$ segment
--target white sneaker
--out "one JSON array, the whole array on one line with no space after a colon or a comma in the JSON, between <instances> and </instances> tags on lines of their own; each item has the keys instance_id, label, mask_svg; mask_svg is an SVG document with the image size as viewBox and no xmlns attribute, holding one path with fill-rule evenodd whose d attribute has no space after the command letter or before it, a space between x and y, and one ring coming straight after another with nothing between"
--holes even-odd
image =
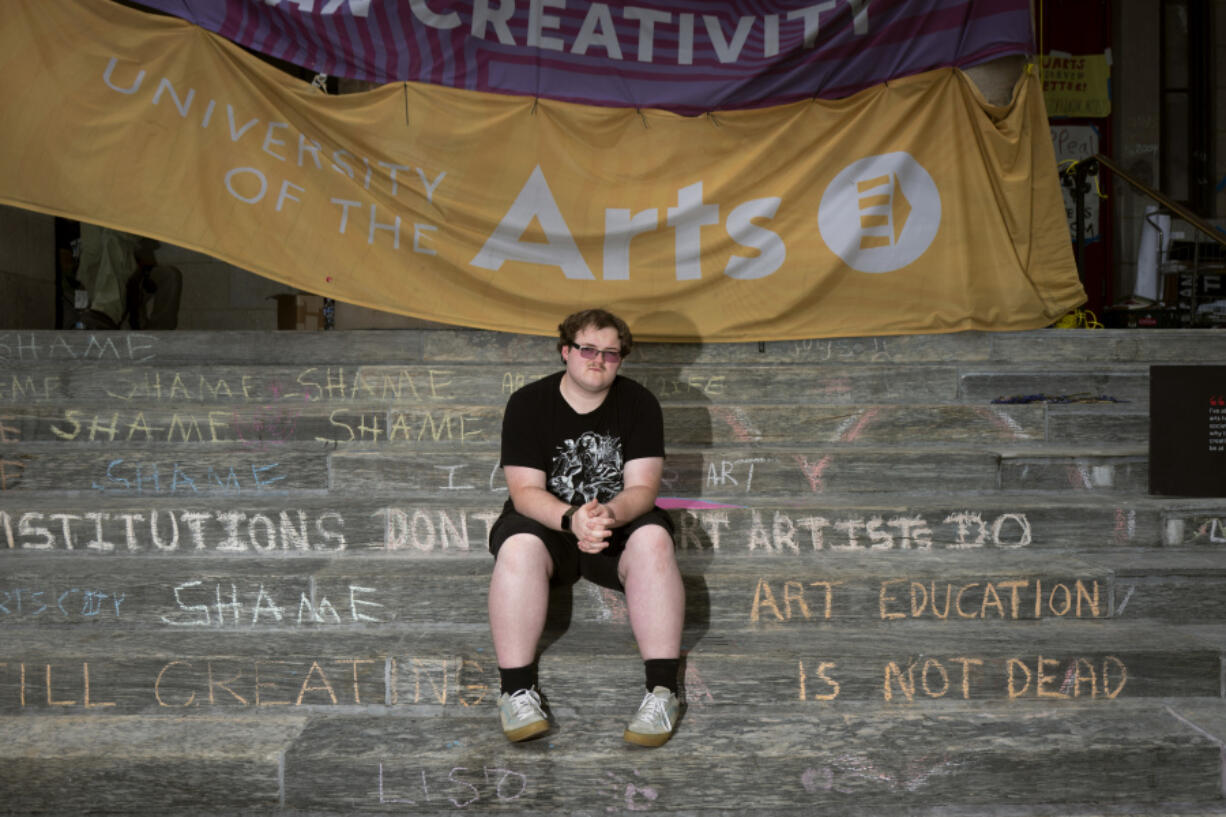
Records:
<instances>
[{"instance_id":1,"label":"white sneaker","mask_svg":"<svg viewBox=\"0 0 1226 817\"><path fill-rule=\"evenodd\" d=\"M672 734L679 711L679 702L677 696L665 687L659 685L645 695L638 710L625 729L624 740L640 746L657 747L668 741Z\"/></svg>"},{"instance_id":2,"label":"white sneaker","mask_svg":"<svg viewBox=\"0 0 1226 817\"><path fill-rule=\"evenodd\" d=\"M508 740L515 742L526 740L535 737L548 731L549 726L539 693L533 689L521 689L512 694L502 693L498 700L499 713L502 729Z\"/></svg>"}]
</instances>

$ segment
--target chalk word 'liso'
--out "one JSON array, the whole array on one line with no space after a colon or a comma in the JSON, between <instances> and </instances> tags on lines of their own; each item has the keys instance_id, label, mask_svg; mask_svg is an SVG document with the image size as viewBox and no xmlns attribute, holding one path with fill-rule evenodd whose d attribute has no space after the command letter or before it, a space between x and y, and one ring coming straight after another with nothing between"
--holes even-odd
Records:
<instances>
[{"instance_id":1,"label":"chalk word 'liso'","mask_svg":"<svg viewBox=\"0 0 1226 817\"><path fill-rule=\"evenodd\" d=\"M402 781L394 790L390 772L386 771L383 763L378 763L377 801L382 805L428 805L441 801L449 802L455 809L463 809L479 801L510 802L518 800L528 791L528 779L526 775L507 768L482 766L480 771L461 766L451 768L447 774L445 783L430 782L429 778L441 773L428 772L423 766L413 770L405 770L399 777Z\"/></svg>"}]
</instances>

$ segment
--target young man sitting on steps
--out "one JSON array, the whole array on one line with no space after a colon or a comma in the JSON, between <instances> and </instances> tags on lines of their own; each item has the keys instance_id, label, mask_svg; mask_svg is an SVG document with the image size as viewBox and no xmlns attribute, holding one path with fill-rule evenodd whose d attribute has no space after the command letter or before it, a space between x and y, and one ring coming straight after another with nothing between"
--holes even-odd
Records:
<instances>
[{"instance_id":1,"label":"young man sitting on steps","mask_svg":"<svg viewBox=\"0 0 1226 817\"><path fill-rule=\"evenodd\" d=\"M655 505L664 458L662 415L657 399L644 387L617 374L633 338L624 321L605 311L593 309L571 314L559 327L558 347L565 370L516 390L508 402L503 420L501 460L510 496L490 533L490 550L496 559L489 592L489 617L501 679L499 713L504 734L514 742L545 734L549 726L537 683L536 650L545 625L550 584L571 584L580 577L625 594L630 623L645 665L646 693L624 732L625 741L644 746L661 746L671 736L679 710L677 687L685 593L675 557L670 517Z\"/></svg>"}]
</instances>

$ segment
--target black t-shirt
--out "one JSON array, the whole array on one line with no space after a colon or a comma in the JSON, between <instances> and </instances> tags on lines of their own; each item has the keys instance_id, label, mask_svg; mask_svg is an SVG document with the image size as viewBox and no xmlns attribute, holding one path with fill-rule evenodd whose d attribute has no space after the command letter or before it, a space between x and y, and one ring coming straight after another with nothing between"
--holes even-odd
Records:
<instances>
[{"instance_id":1,"label":"black t-shirt","mask_svg":"<svg viewBox=\"0 0 1226 817\"><path fill-rule=\"evenodd\" d=\"M639 458L664 456L662 413L658 401L646 388L620 375L615 378L603 403L589 414L577 414L561 395L559 388L564 370L523 387L510 396L504 415L501 445L501 464L534 468L546 473L546 487L554 496L577 506L593 499L605 503L622 491L624 463Z\"/></svg>"}]
</instances>

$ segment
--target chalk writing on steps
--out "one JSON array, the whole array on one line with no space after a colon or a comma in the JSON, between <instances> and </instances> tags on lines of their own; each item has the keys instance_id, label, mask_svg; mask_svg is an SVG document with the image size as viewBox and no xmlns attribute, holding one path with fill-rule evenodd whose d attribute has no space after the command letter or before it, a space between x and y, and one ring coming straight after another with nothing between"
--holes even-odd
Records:
<instances>
[{"instance_id":1,"label":"chalk writing on steps","mask_svg":"<svg viewBox=\"0 0 1226 817\"><path fill-rule=\"evenodd\" d=\"M963 655L959 656L917 656L883 663L878 675L880 696L884 702L912 703L918 700L990 698L1053 700L1113 700L1119 697L1128 683L1128 668L1117 656L1080 656L1057 658L1043 655L1007 658L1003 661ZM802 701L830 702L838 698L851 680L864 681L860 678L850 678L838 662L800 659L797 663L797 698Z\"/></svg>"},{"instance_id":2,"label":"chalk writing on steps","mask_svg":"<svg viewBox=\"0 0 1226 817\"><path fill-rule=\"evenodd\" d=\"M669 376L657 374L648 374L638 380L660 398L681 397L721 397L727 392L726 375L707 375Z\"/></svg>"},{"instance_id":3,"label":"chalk writing on steps","mask_svg":"<svg viewBox=\"0 0 1226 817\"><path fill-rule=\"evenodd\" d=\"M328 415L328 433L314 437L317 442L340 444L354 442L417 442L452 443L463 445L486 442L489 438L485 429L486 419L455 410L396 409L375 413L357 413L338 408Z\"/></svg>"},{"instance_id":4,"label":"chalk writing on steps","mask_svg":"<svg viewBox=\"0 0 1226 817\"><path fill-rule=\"evenodd\" d=\"M1194 532L1192 538L1192 542L1207 542L1213 544L1219 544L1226 543L1226 518L1218 517L1210 517L1212 518L1195 520L1193 527Z\"/></svg>"},{"instance_id":5,"label":"chalk writing on steps","mask_svg":"<svg viewBox=\"0 0 1226 817\"><path fill-rule=\"evenodd\" d=\"M119 510L63 512L0 510L0 548L34 550L74 550L88 552L189 552L210 551L225 553L335 552L357 547L394 551L465 551L483 548L498 509L478 510L388 506L361 514L356 524L338 509L234 510L230 508ZM700 509L677 514L675 540L679 549L701 551L742 550L783 556L813 550L881 552L891 551L968 550L992 548L1015 549L1030 546L1034 533L1025 513L1003 513L990 520L973 511L943 515L944 523L936 523L915 512L891 517L825 517L778 511L770 515L751 509L714 510ZM283 476L276 467L258 466L254 478L272 486Z\"/></svg>"},{"instance_id":6,"label":"chalk writing on steps","mask_svg":"<svg viewBox=\"0 0 1226 817\"><path fill-rule=\"evenodd\" d=\"M157 442L217 444L238 442L250 447L285 444L294 439L297 426L302 413L300 409L271 406L263 406L237 411L232 409L191 412L90 412L72 408L63 409L62 418L46 418L51 439L67 442L109 442L142 443Z\"/></svg>"},{"instance_id":7,"label":"chalk writing on steps","mask_svg":"<svg viewBox=\"0 0 1226 817\"><path fill-rule=\"evenodd\" d=\"M126 552L185 552L208 551L237 553L332 552L345 550L348 543L343 532L344 520L339 512L294 510L264 513L229 510L204 511L151 509L146 512L101 511L80 513L0 512L0 548L34 550L62 550L105 553Z\"/></svg>"},{"instance_id":8,"label":"chalk writing on steps","mask_svg":"<svg viewBox=\"0 0 1226 817\"><path fill-rule=\"evenodd\" d=\"M120 619L121 608L127 597L127 593L113 589L104 590L97 588L54 588L0 587L0 623L11 621L37 619L61 621L68 620L81 620Z\"/></svg>"},{"instance_id":9,"label":"chalk writing on steps","mask_svg":"<svg viewBox=\"0 0 1226 817\"><path fill-rule=\"evenodd\" d=\"M190 443L217 445L237 442L248 447L264 447L302 440L337 445L351 443L409 443L469 445L488 442L488 418L449 408L393 408L377 411L332 410L325 418L307 418L301 406L274 404L240 408L187 411L94 412L66 407L60 415L36 419L37 434L51 440L67 442ZM15 433L10 416L4 427Z\"/></svg>"},{"instance_id":10,"label":"chalk writing on steps","mask_svg":"<svg viewBox=\"0 0 1226 817\"><path fill-rule=\"evenodd\" d=\"M883 622L913 619L946 620L1029 620L1045 618L1102 618L1108 615L1100 582L1094 579L1053 580L980 577L974 580L943 581L927 578L900 578L881 581L874 586L849 587L844 580L772 579L761 577L755 585L749 619L751 624L831 620L835 615L862 612L853 604L871 593L876 602L874 611Z\"/></svg>"},{"instance_id":11,"label":"chalk writing on steps","mask_svg":"<svg viewBox=\"0 0 1226 817\"><path fill-rule=\"evenodd\" d=\"M71 670L49 664L0 662L0 674L4 674L6 681L16 680L16 701L6 701L4 705L11 706L15 704L20 708L41 706L43 696L45 692L45 706L49 708L81 706L86 709L98 709L115 707L115 703L98 694L98 684L91 685L90 662L81 662L78 676L75 665ZM65 675L73 680L65 684Z\"/></svg>"},{"instance_id":12,"label":"chalk writing on steps","mask_svg":"<svg viewBox=\"0 0 1226 817\"><path fill-rule=\"evenodd\" d=\"M452 370L375 367L313 367L280 376L239 371L207 374L169 370L122 370L110 374L99 388L107 397L126 403L229 403L242 404L277 402L303 404L332 402L435 403L455 400L454 387L485 389L487 380L455 380ZM29 372L0 377L0 403L62 400L70 394L61 375Z\"/></svg>"},{"instance_id":13,"label":"chalk writing on steps","mask_svg":"<svg viewBox=\"0 0 1226 817\"><path fill-rule=\"evenodd\" d=\"M392 771L379 762L377 781L377 800L380 805L424 805L450 803L455 809L463 809L481 801L490 802L512 802L518 800L528 792L528 776L508 768L484 765L480 768L460 766L451 767L444 777L442 771L420 767Z\"/></svg>"},{"instance_id":14,"label":"chalk writing on steps","mask_svg":"<svg viewBox=\"0 0 1226 817\"><path fill-rule=\"evenodd\" d=\"M8 378L0 377L0 402L25 403L41 400L45 401L63 397L62 390L62 379L55 375L19 375L15 373Z\"/></svg>"},{"instance_id":15,"label":"chalk writing on steps","mask_svg":"<svg viewBox=\"0 0 1226 817\"><path fill-rule=\"evenodd\" d=\"M140 372L125 380L121 379L106 389L109 396L126 401L207 401L230 400L241 402L283 401L300 403L369 401L386 402L441 402L455 399L453 371L445 369L366 366L342 367L307 367L286 380L267 379L253 373L238 372L231 375L184 374L177 371Z\"/></svg>"},{"instance_id":16,"label":"chalk writing on steps","mask_svg":"<svg viewBox=\"0 0 1226 817\"><path fill-rule=\"evenodd\" d=\"M108 462L105 474L92 482L91 488L102 493L130 495L195 495L200 494L275 491L284 487L277 484L288 478L279 462L208 466L189 463L146 461L118 458Z\"/></svg>"},{"instance_id":17,"label":"chalk writing on steps","mask_svg":"<svg viewBox=\"0 0 1226 817\"><path fill-rule=\"evenodd\" d=\"M96 360L142 362L156 358L157 336L138 333L124 333L115 336L88 334L74 332L51 335L49 339L46 335L15 333L0 333L0 361L26 362L49 361L92 361Z\"/></svg>"},{"instance_id":18,"label":"chalk writing on steps","mask_svg":"<svg viewBox=\"0 0 1226 817\"><path fill-rule=\"evenodd\" d=\"M501 395L508 396L529 383L539 380L543 375L533 373L513 372L507 371L502 375L501 384Z\"/></svg>"},{"instance_id":19,"label":"chalk writing on steps","mask_svg":"<svg viewBox=\"0 0 1226 817\"><path fill-rule=\"evenodd\" d=\"M649 784L640 771L636 769L627 774L618 774L611 771L605 772L616 806L608 806L605 811L614 812L623 809L627 811L648 811L660 799L661 791L657 786Z\"/></svg>"},{"instance_id":20,"label":"chalk writing on steps","mask_svg":"<svg viewBox=\"0 0 1226 817\"><path fill-rule=\"evenodd\" d=\"M730 485L741 489L746 493L751 492L755 465L762 464L768 462L767 458L756 457L752 458L722 459L718 461L718 470L715 460L707 463L706 487L726 487Z\"/></svg>"},{"instance_id":21,"label":"chalk writing on steps","mask_svg":"<svg viewBox=\"0 0 1226 817\"><path fill-rule=\"evenodd\" d=\"M0 709L61 710L75 708L198 710L204 708L246 708L250 709L347 706L429 706L470 708L490 704L499 689L493 667L464 656L434 657L372 655L368 657L283 655L279 657L181 656L131 658L0 661ZM788 670L786 661L775 667L783 684L778 693L794 702L815 705L850 699L876 698L890 705L911 705L929 701L1026 700L1047 703L1078 701L1107 705L1124 696L1131 679L1125 660L1113 655L1030 655L943 654L873 659L860 663L803 656Z\"/></svg>"},{"instance_id":22,"label":"chalk writing on steps","mask_svg":"<svg viewBox=\"0 0 1226 817\"><path fill-rule=\"evenodd\" d=\"M1046 588L1042 579L1014 579L953 584L946 582L943 587L932 581L926 583L899 579L881 583L879 594L880 617L884 620L930 617L948 619L952 609L957 619L1000 619L1017 620L1024 617L1042 618L1047 617L1102 618L1105 613L1101 603L1100 584L1097 580L1049 581ZM908 600L900 601L895 591L905 593Z\"/></svg>"},{"instance_id":23,"label":"chalk writing on steps","mask_svg":"<svg viewBox=\"0 0 1226 817\"><path fill-rule=\"evenodd\" d=\"M11 460L0 456L0 493L16 488L22 482L27 463L19 459Z\"/></svg>"},{"instance_id":24,"label":"chalk writing on steps","mask_svg":"<svg viewBox=\"0 0 1226 817\"><path fill-rule=\"evenodd\" d=\"M386 606L374 600L377 588L351 584L339 589L335 603L312 582L295 594L279 588L267 588L263 583L240 590L236 583L208 583L198 578L175 585L171 590L176 607L173 613L160 615L160 622L177 627L255 627L261 625L292 625L380 623L383 619L379 611Z\"/></svg>"},{"instance_id":25,"label":"chalk writing on steps","mask_svg":"<svg viewBox=\"0 0 1226 817\"><path fill-rule=\"evenodd\" d=\"M425 552L455 550L466 551L470 549L468 517L472 517L484 525L478 544L487 541L490 528L499 515L495 511L472 513L417 509L410 511L399 508L386 508L376 511L376 515L384 517L385 523L384 548L393 551L411 549Z\"/></svg>"},{"instance_id":26,"label":"chalk writing on steps","mask_svg":"<svg viewBox=\"0 0 1226 817\"><path fill-rule=\"evenodd\" d=\"M881 516L832 518L814 515L789 514L781 511L775 511L768 522L764 512L751 510L747 548L751 551L798 553L803 550L861 551L917 550L924 551L938 549L963 550L990 548L1018 549L1029 546L1034 541L1031 525L1025 513L1004 513L989 522L979 513L967 511L948 514L939 526L917 514L901 514L887 519ZM718 528L730 524L727 515L713 512L702 523L714 549L719 550ZM699 534L683 515L678 545L685 548Z\"/></svg>"},{"instance_id":27,"label":"chalk writing on steps","mask_svg":"<svg viewBox=\"0 0 1226 817\"><path fill-rule=\"evenodd\" d=\"M890 342L889 338L870 338L868 339L808 340L793 341L791 349L791 356L798 359L823 361L838 360L855 360L879 362L891 361L893 357L889 350Z\"/></svg>"}]
</instances>

